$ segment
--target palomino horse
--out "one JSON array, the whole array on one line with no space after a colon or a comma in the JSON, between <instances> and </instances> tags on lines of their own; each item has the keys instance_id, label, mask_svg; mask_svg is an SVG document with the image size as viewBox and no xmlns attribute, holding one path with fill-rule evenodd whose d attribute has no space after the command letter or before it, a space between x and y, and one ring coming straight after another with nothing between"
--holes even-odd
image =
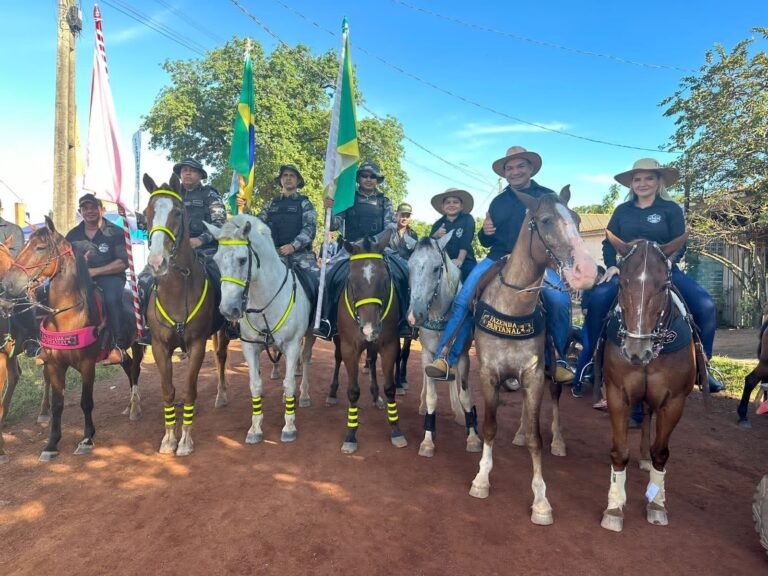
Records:
<instances>
[{"instance_id":1,"label":"palomino horse","mask_svg":"<svg viewBox=\"0 0 768 576\"><path fill-rule=\"evenodd\" d=\"M483 430L484 445L478 473L472 483L470 495L481 498L489 496L489 475L493 465L492 452L496 432L500 385L510 377L516 378L522 386L523 398L522 424L533 467L532 489L534 494L531 521L536 524L547 525L553 522L552 509L546 497L546 486L542 475L541 457L542 443L539 425L540 408L545 384L545 345L544 318L538 302L546 266L556 266L566 281L575 289L588 289L593 285L597 272L596 264L588 253L578 232L576 216L566 207L571 194L566 186L559 196L549 193L536 199L524 193L515 192L516 196L527 208L527 215L513 250L505 264L489 283L475 311L476 321L475 342L485 403ZM553 421L553 445L562 441L558 424ZM501 337L515 337L511 344Z\"/></svg>"},{"instance_id":2,"label":"palomino horse","mask_svg":"<svg viewBox=\"0 0 768 576\"><path fill-rule=\"evenodd\" d=\"M737 409L738 417L738 425L743 428L751 428L751 424L748 416L748 411L750 396L757 385L768 382L768 320L761 326L759 344L757 350L758 365L745 377L745 381L741 399ZM758 399L763 399L764 389L762 386L758 391L756 395Z\"/></svg>"},{"instance_id":3,"label":"palomino horse","mask_svg":"<svg viewBox=\"0 0 768 576\"><path fill-rule=\"evenodd\" d=\"M371 392L375 405L378 398L378 387L376 379L376 355L381 354L388 421L391 425L391 443L400 449L408 444L400 428L395 393L395 367L399 346L398 326L400 315L399 304L383 253L389 242L389 234L385 232L377 242L372 242L369 238L353 243L345 242L345 247L350 256L349 271L338 310L338 339L336 357L343 360L348 376L348 398L349 402L346 438L342 446L342 453L351 454L357 451L358 408L357 404L360 394L358 379L358 360L364 349L372 360L371 373ZM331 394L334 398L338 384L338 379L331 386Z\"/></svg>"},{"instance_id":4,"label":"palomino horse","mask_svg":"<svg viewBox=\"0 0 768 576\"><path fill-rule=\"evenodd\" d=\"M444 248L454 234L450 231L438 240L427 238L420 240L409 260L410 309L408 315L410 325L419 327L422 352L422 363L426 366L437 354L437 347L442 336L452 304L461 286L461 274L459 269L445 253ZM468 376L469 368L468 350L464 350L458 360L455 380L447 382L452 410L457 421L466 426L467 431L466 450L470 452L481 452L482 443L477 433L477 413L472 401L470 383ZM437 393L436 381L425 374L422 388L420 412L425 414L424 426L425 436L419 448L419 456L432 457L435 451Z\"/></svg>"},{"instance_id":5,"label":"palomino horse","mask_svg":"<svg viewBox=\"0 0 768 576\"><path fill-rule=\"evenodd\" d=\"M300 352L302 357L302 374L299 405L306 408L311 405L309 393L312 347L314 340L310 324L311 303L294 272L279 256L275 249L269 228L257 218L245 215L236 215L220 229L209 225L208 229L218 241L218 250L214 259L222 275L222 295L220 310L228 321L240 320L242 350L248 364L252 405L252 422L246 437L246 443L253 444L262 441L262 390L263 384L260 372L260 354L264 349L271 355L271 349L282 351L287 359L284 382L285 424L282 430L281 441L290 442L297 438L297 430L295 424L295 378Z\"/></svg>"},{"instance_id":6,"label":"palomino horse","mask_svg":"<svg viewBox=\"0 0 768 576\"><path fill-rule=\"evenodd\" d=\"M647 521L653 524L666 525L668 521L665 506L665 465L669 456L669 439L683 412L685 401L697 380L697 365L694 341L690 339L675 351L664 353L663 348L687 331L686 312L678 296L671 289L670 266L669 258L685 244L687 233L664 245L645 240L637 240L630 243L623 242L609 231L606 236L623 258L620 266L617 325L618 345L611 336L610 322L602 363L602 372L613 436L611 455L612 466L608 502L601 524L606 529L619 532L623 527L623 508L626 502L625 482L629 451L627 443L628 418L634 404L643 401L647 416L643 422L643 442L640 458L646 458L651 416L656 415L656 434L650 450L651 466L641 461L641 467L650 471L650 480L646 494L648 500ZM679 328L675 320L680 317L684 327Z\"/></svg>"},{"instance_id":7,"label":"palomino horse","mask_svg":"<svg viewBox=\"0 0 768 576\"><path fill-rule=\"evenodd\" d=\"M189 224L182 198L180 181L175 174L171 177L170 189L165 183L160 189L146 173L143 182L151 197L145 211L150 243L148 264L155 281L146 312L151 335L153 356L160 373L164 404L165 432L159 449L159 453L174 453L178 456L190 455L195 449L191 434L197 394L197 378L205 354L207 339L213 335L218 381L218 388L215 407L227 405L225 367L229 340L223 327L223 319L216 308L215 291L206 275L203 263L196 256L189 240ZM178 346L188 353L187 377L183 397L183 417L181 440L176 439L176 412L171 355Z\"/></svg>"},{"instance_id":8,"label":"palomino horse","mask_svg":"<svg viewBox=\"0 0 768 576\"><path fill-rule=\"evenodd\" d=\"M46 380L50 382L52 401L52 423L48 443L40 457L40 461L48 461L58 455L58 443L61 437L61 420L64 404L65 375L70 366L81 374L82 384L81 406L85 418L84 436L74 454L91 453L95 431L92 419L95 365L103 351L96 334L103 323L100 317L96 295L86 261L56 230L52 221L46 217L46 227L36 230L2 281L10 295L20 296L33 289L45 280L49 280L48 313L41 327L41 340L48 353L44 369ZM133 343L131 356L126 354L121 365L128 376L131 389L129 412L132 420L140 415L138 384L143 348ZM127 327L134 339L135 327L131 322Z\"/></svg>"}]
</instances>

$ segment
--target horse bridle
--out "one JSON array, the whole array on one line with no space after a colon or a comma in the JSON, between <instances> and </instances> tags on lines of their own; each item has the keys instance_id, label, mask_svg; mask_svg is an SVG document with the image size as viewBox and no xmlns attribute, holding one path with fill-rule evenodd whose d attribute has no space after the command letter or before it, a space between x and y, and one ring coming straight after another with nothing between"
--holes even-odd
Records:
<instances>
[{"instance_id":1,"label":"horse bridle","mask_svg":"<svg viewBox=\"0 0 768 576\"><path fill-rule=\"evenodd\" d=\"M25 289L28 293L42 283L38 281L43 275L47 267L54 261L56 262L56 269L50 274L48 274L46 279L50 280L58 274L61 268L60 263L61 258L69 254L74 255L72 244L69 248L62 252L58 252L55 243L48 241L50 248L48 255L48 259L42 263L29 266L23 266L16 261L11 262L11 267L16 267L23 271L28 279ZM39 268L38 272L30 277L29 271ZM55 255L52 253L55 251Z\"/></svg>"},{"instance_id":2,"label":"horse bridle","mask_svg":"<svg viewBox=\"0 0 768 576\"><path fill-rule=\"evenodd\" d=\"M169 262L175 266L175 256L180 244L181 236L180 232L176 231L176 232L165 226L157 226L153 225L148 234L148 238L151 243L151 238L154 232L161 232L170 238L173 243L169 258ZM171 190L159 189L150 194L150 199L156 196L169 196L175 199L183 205L183 198L177 193ZM181 221L180 230L183 230L185 214L185 210L181 210Z\"/></svg>"},{"instance_id":3,"label":"horse bridle","mask_svg":"<svg viewBox=\"0 0 768 576\"><path fill-rule=\"evenodd\" d=\"M377 304L383 311L380 317L381 323L385 320L389 313L394 297L394 285L390 272L390 285L388 302L385 307L382 299L373 297L356 300L353 293L352 298L352 303L350 303L349 294L350 290L349 279L346 280L344 291L344 298L347 309L350 315L356 322L362 331L363 324L358 313L358 308L367 304ZM362 253L349 256L350 260L379 259L385 258L382 254L374 253Z\"/></svg>"},{"instance_id":4,"label":"horse bridle","mask_svg":"<svg viewBox=\"0 0 768 576\"><path fill-rule=\"evenodd\" d=\"M241 295L241 309L245 312L247 307L248 295L252 272L253 259L255 256L257 270L260 269L260 259L258 254L251 244L249 239L235 240L222 239L218 241L219 246L233 246L242 245L247 246L248 254L248 262L246 280L241 280L237 278L224 276L221 277L221 282L227 282L235 284L242 287L243 291ZM278 294L276 294L262 310L265 310Z\"/></svg>"},{"instance_id":5,"label":"horse bridle","mask_svg":"<svg viewBox=\"0 0 768 576\"><path fill-rule=\"evenodd\" d=\"M439 269L437 281L434 289L427 303L427 320L422 326L428 329L443 330L447 324L445 315L448 311L441 313L439 318L435 320L429 320L429 316L432 306L440 292L441 282L445 271L447 273L448 266L447 259L447 255L444 250L440 247L439 243L435 240L435 245L440 253L441 259L441 265Z\"/></svg>"}]
</instances>

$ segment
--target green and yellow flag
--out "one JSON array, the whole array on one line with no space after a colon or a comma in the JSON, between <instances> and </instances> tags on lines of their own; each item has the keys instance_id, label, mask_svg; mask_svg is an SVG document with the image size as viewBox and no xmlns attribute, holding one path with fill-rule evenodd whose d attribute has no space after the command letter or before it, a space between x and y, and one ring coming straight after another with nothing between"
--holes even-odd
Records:
<instances>
[{"instance_id":1,"label":"green and yellow flag","mask_svg":"<svg viewBox=\"0 0 768 576\"><path fill-rule=\"evenodd\" d=\"M345 17L342 24L342 50L336 88L326 155L324 186L327 196L334 199L333 213L337 214L352 206L354 201L359 153L356 123L354 79L350 55L349 34L348 24Z\"/></svg>"},{"instance_id":2,"label":"green and yellow flag","mask_svg":"<svg viewBox=\"0 0 768 576\"><path fill-rule=\"evenodd\" d=\"M231 151L230 150L229 164L240 177L239 191L250 205L254 181L255 135L255 98L251 57L249 52L250 42L246 51L243 79L240 97L235 117ZM228 201L231 213L237 213L236 202L236 194L230 194Z\"/></svg>"}]
</instances>

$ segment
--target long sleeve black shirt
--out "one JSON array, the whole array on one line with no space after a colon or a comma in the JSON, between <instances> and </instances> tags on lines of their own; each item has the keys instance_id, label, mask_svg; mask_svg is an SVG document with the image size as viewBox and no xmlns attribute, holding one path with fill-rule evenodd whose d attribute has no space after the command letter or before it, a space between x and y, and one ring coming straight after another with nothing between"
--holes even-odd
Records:
<instances>
[{"instance_id":1,"label":"long sleeve black shirt","mask_svg":"<svg viewBox=\"0 0 768 576\"><path fill-rule=\"evenodd\" d=\"M433 224L430 233L431 238L441 226L445 226L446 233L453 230L453 235L445 247L445 251L451 260L458 258L460 250L466 250L467 253L464 261L475 261L475 257L472 242L475 231L475 220L470 214L460 213L453 222L449 221L447 217L443 216Z\"/></svg>"}]
</instances>

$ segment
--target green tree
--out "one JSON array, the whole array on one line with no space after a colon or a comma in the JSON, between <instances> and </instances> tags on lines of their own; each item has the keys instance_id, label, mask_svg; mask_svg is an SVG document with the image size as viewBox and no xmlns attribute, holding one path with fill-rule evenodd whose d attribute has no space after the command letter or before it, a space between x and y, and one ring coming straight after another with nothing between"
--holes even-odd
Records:
<instances>
[{"instance_id":1,"label":"green tree","mask_svg":"<svg viewBox=\"0 0 768 576\"><path fill-rule=\"evenodd\" d=\"M670 147L682 152L674 163L681 171L683 177L678 186L683 192L692 239L688 249L715 260L731 271L744 290L746 300L755 303L755 311L768 312L766 293L766 265L763 254L768 226L768 213L765 208L768 197L768 55L763 51L749 53L755 39L748 39L740 42L729 52L719 44L705 53L705 62L696 74L682 78L678 90L659 104L666 108L663 115L675 118L676 129L670 140ZM768 40L768 28L756 28L752 31ZM741 253L745 258L728 258L735 253Z\"/></svg>"},{"instance_id":2,"label":"green tree","mask_svg":"<svg viewBox=\"0 0 768 576\"><path fill-rule=\"evenodd\" d=\"M324 160L330 122L330 110L338 64L337 55L332 51L314 57L307 46L279 47L267 55L259 43L254 43L251 50L256 100L256 137L254 210L279 190L273 182L281 163L295 163L307 182L302 192L309 196L320 214L322 210ZM170 76L169 85L161 90L142 125L151 133L151 147L168 149L172 160L192 155L203 162L212 174L211 184L221 192L228 190L233 171L227 166L231 142L234 116L241 85L245 40L235 37L222 47L212 50L202 59L166 61L162 67ZM397 203L405 196L407 176L400 163L404 153L402 124L394 117L378 118L358 118L358 134L362 158L379 162L386 177L381 189Z\"/></svg>"},{"instance_id":3,"label":"green tree","mask_svg":"<svg viewBox=\"0 0 768 576\"><path fill-rule=\"evenodd\" d=\"M613 212L619 197L620 191L620 186L615 183L610 185L607 193L599 204L594 204L582 206L574 207L573 210L578 213L585 214L609 214Z\"/></svg>"}]
</instances>

